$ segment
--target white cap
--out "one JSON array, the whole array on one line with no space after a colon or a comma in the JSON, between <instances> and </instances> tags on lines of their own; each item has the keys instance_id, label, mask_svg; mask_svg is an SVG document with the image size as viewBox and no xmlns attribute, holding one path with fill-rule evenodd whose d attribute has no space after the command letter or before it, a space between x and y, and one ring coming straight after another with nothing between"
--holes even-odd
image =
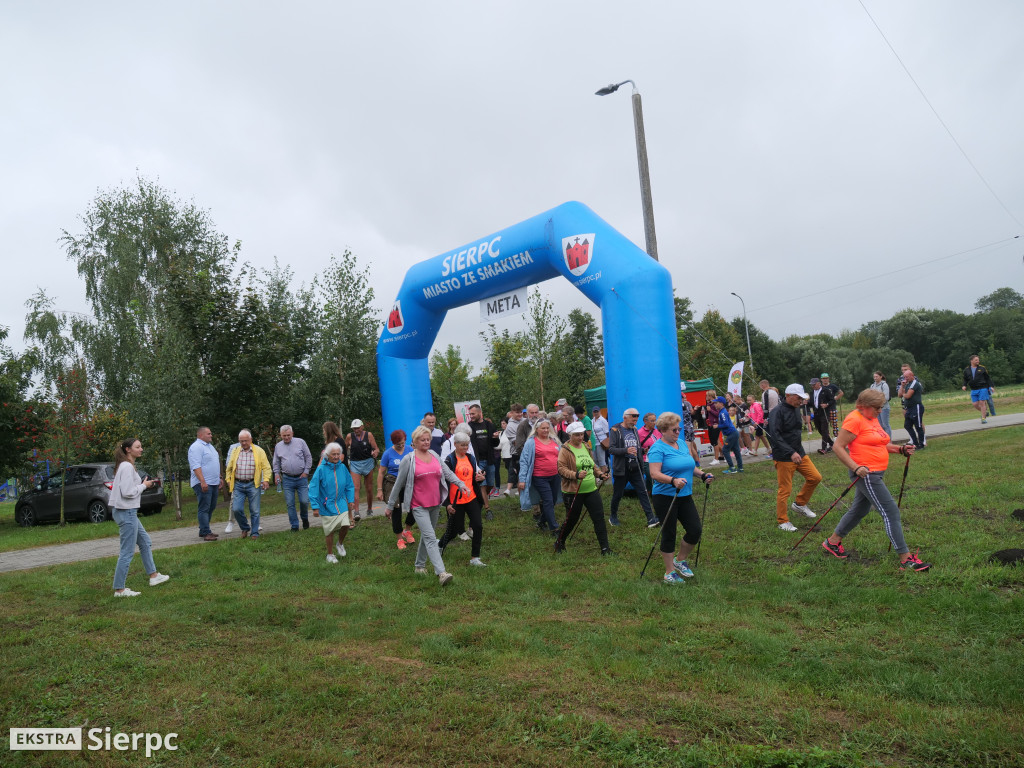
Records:
<instances>
[{"instance_id":1,"label":"white cap","mask_svg":"<svg viewBox=\"0 0 1024 768\"><path fill-rule=\"evenodd\" d=\"M561 398L556 401L555 406L556 407L563 407L567 404L567 400L565 398Z\"/></svg>"},{"instance_id":2,"label":"white cap","mask_svg":"<svg viewBox=\"0 0 1024 768\"><path fill-rule=\"evenodd\" d=\"M353 428L361 427L363 426L363 422L359 419L354 419L351 423L350 427Z\"/></svg>"},{"instance_id":3,"label":"white cap","mask_svg":"<svg viewBox=\"0 0 1024 768\"><path fill-rule=\"evenodd\" d=\"M566 429L567 434L571 435L577 433L582 433L586 431L584 426L581 421L576 421L568 425Z\"/></svg>"},{"instance_id":4,"label":"white cap","mask_svg":"<svg viewBox=\"0 0 1024 768\"><path fill-rule=\"evenodd\" d=\"M792 394L799 395L802 399L809 400L809 395L805 391L802 385L797 383L795 383L786 387L785 394L788 395Z\"/></svg>"}]
</instances>

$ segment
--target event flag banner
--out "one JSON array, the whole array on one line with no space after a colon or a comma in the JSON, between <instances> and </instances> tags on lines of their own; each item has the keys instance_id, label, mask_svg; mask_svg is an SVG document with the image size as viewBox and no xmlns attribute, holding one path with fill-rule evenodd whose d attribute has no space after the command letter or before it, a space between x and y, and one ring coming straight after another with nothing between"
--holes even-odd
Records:
<instances>
[{"instance_id":1,"label":"event flag banner","mask_svg":"<svg viewBox=\"0 0 1024 768\"><path fill-rule=\"evenodd\" d=\"M496 319L524 313L527 309L528 287L524 286L519 289L499 294L480 301L480 323L491 323Z\"/></svg>"},{"instance_id":2,"label":"event flag banner","mask_svg":"<svg viewBox=\"0 0 1024 768\"><path fill-rule=\"evenodd\" d=\"M735 364L730 371L728 379L728 391L735 396L741 395L742 391L742 382L744 362L740 361Z\"/></svg>"},{"instance_id":3,"label":"event flag banner","mask_svg":"<svg viewBox=\"0 0 1024 768\"><path fill-rule=\"evenodd\" d=\"M468 410L470 406L475 405L480 406L482 402L478 399L469 401L455 402L454 407L457 423L468 423Z\"/></svg>"}]
</instances>

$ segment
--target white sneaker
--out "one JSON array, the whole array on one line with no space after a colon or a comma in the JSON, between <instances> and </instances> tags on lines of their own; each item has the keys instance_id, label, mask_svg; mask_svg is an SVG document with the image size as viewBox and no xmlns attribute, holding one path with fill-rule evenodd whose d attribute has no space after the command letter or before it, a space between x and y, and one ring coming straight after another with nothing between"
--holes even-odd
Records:
<instances>
[{"instance_id":1,"label":"white sneaker","mask_svg":"<svg viewBox=\"0 0 1024 768\"><path fill-rule=\"evenodd\" d=\"M511 496L511 490L507 488L502 492L502 495L507 496L505 497Z\"/></svg>"},{"instance_id":2,"label":"white sneaker","mask_svg":"<svg viewBox=\"0 0 1024 768\"><path fill-rule=\"evenodd\" d=\"M469 541L471 537L469 533L468 532L464 532L458 536L459 539L465 541Z\"/></svg>"},{"instance_id":3,"label":"white sneaker","mask_svg":"<svg viewBox=\"0 0 1024 768\"><path fill-rule=\"evenodd\" d=\"M170 576L164 574L158 573L157 575L150 578L149 581L149 586L156 586L160 584L164 583L170 579Z\"/></svg>"},{"instance_id":4,"label":"white sneaker","mask_svg":"<svg viewBox=\"0 0 1024 768\"><path fill-rule=\"evenodd\" d=\"M234 524L232 520L229 520L224 530L225 534L229 534L233 532L234 528Z\"/></svg>"},{"instance_id":5,"label":"white sneaker","mask_svg":"<svg viewBox=\"0 0 1024 768\"><path fill-rule=\"evenodd\" d=\"M336 556L332 554L328 554L326 557L326 561L329 563L334 564L338 564L338 560Z\"/></svg>"},{"instance_id":6,"label":"white sneaker","mask_svg":"<svg viewBox=\"0 0 1024 768\"><path fill-rule=\"evenodd\" d=\"M258 531L258 533L262 534L264 530L263 526L261 525L260 524Z\"/></svg>"},{"instance_id":7,"label":"white sneaker","mask_svg":"<svg viewBox=\"0 0 1024 768\"><path fill-rule=\"evenodd\" d=\"M721 461L717 459L713 459L710 463L709 466L716 466L721 464Z\"/></svg>"},{"instance_id":8,"label":"white sneaker","mask_svg":"<svg viewBox=\"0 0 1024 768\"><path fill-rule=\"evenodd\" d=\"M746 448L742 448L741 451L741 456L748 456L750 455L750 451Z\"/></svg>"},{"instance_id":9,"label":"white sneaker","mask_svg":"<svg viewBox=\"0 0 1024 768\"><path fill-rule=\"evenodd\" d=\"M414 572L418 575L427 575L427 569L424 567L416 567Z\"/></svg>"},{"instance_id":10,"label":"white sneaker","mask_svg":"<svg viewBox=\"0 0 1024 768\"><path fill-rule=\"evenodd\" d=\"M488 565L484 562L478 557L473 557L468 563L472 566L481 567L485 567Z\"/></svg>"},{"instance_id":11,"label":"white sneaker","mask_svg":"<svg viewBox=\"0 0 1024 768\"><path fill-rule=\"evenodd\" d=\"M138 596L142 593L126 588L124 590L119 592L115 591L114 594L115 597L133 597Z\"/></svg>"},{"instance_id":12,"label":"white sneaker","mask_svg":"<svg viewBox=\"0 0 1024 768\"><path fill-rule=\"evenodd\" d=\"M347 553L345 548L341 543L336 544L335 548L337 552L340 557L345 557Z\"/></svg>"},{"instance_id":13,"label":"white sneaker","mask_svg":"<svg viewBox=\"0 0 1024 768\"><path fill-rule=\"evenodd\" d=\"M442 587L450 583L453 579L453 574L445 572L439 575L439 582Z\"/></svg>"},{"instance_id":14,"label":"white sneaker","mask_svg":"<svg viewBox=\"0 0 1024 768\"><path fill-rule=\"evenodd\" d=\"M789 521L778 525L778 528L781 530L791 532L799 530Z\"/></svg>"},{"instance_id":15,"label":"white sneaker","mask_svg":"<svg viewBox=\"0 0 1024 768\"><path fill-rule=\"evenodd\" d=\"M795 512L799 512L803 514L809 518L815 518L816 514L806 505L799 505L794 502L791 505L791 510Z\"/></svg>"}]
</instances>

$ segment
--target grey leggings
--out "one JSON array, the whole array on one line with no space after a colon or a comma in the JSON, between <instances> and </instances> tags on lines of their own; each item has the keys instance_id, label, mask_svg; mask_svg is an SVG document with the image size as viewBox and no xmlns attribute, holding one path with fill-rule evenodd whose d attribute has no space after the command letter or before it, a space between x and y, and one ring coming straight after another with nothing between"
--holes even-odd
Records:
<instances>
[{"instance_id":1,"label":"grey leggings","mask_svg":"<svg viewBox=\"0 0 1024 768\"><path fill-rule=\"evenodd\" d=\"M835 535L845 538L861 521L868 513L872 506L878 510L883 520L886 532L896 552L902 554L909 552L909 547L906 545L900 520L900 512L895 501L884 483L884 472L872 472L857 483L855 498L835 529ZM855 472L849 471L850 479L854 480Z\"/></svg>"}]
</instances>

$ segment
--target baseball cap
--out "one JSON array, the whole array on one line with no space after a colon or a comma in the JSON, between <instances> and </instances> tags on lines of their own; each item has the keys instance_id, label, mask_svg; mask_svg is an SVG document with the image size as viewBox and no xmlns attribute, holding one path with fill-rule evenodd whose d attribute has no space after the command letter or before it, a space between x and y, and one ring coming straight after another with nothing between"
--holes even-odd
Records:
<instances>
[{"instance_id":1,"label":"baseball cap","mask_svg":"<svg viewBox=\"0 0 1024 768\"><path fill-rule=\"evenodd\" d=\"M827 373L822 373L820 377L821 378L830 378L829 374Z\"/></svg>"},{"instance_id":2,"label":"baseball cap","mask_svg":"<svg viewBox=\"0 0 1024 768\"><path fill-rule=\"evenodd\" d=\"M792 394L799 395L803 399L809 399L809 395L805 391L802 385L795 383L786 387L785 394L788 395Z\"/></svg>"},{"instance_id":3,"label":"baseball cap","mask_svg":"<svg viewBox=\"0 0 1024 768\"><path fill-rule=\"evenodd\" d=\"M723 404L726 404L726 399L722 396L718 396L712 401L715 402Z\"/></svg>"},{"instance_id":4,"label":"baseball cap","mask_svg":"<svg viewBox=\"0 0 1024 768\"><path fill-rule=\"evenodd\" d=\"M555 406L558 407L563 407L567 404L567 400L565 398L561 398L556 401Z\"/></svg>"},{"instance_id":5,"label":"baseball cap","mask_svg":"<svg viewBox=\"0 0 1024 768\"><path fill-rule=\"evenodd\" d=\"M363 422L359 419L356 419L351 422L350 428L354 428L361 427L363 426Z\"/></svg>"},{"instance_id":6,"label":"baseball cap","mask_svg":"<svg viewBox=\"0 0 1024 768\"><path fill-rule=\"evenodd\" d=\"M810 381L810 384L820 383L820 379L816 377L812 377Z\"/></svg>"},{"instance_id":7,"label":"baseball cap","mask_svg":"<svg viewBox=\"0 0 1024 768\"><path fill-rule=\"evenodd\" d=\"M566 430L567 434L571 435L577 433L581 433L586 431L584 426L582 422L576 421L569 425Z\"/></svg>"},{"instance_id":8,"label":"baseball cap","mask_svg":"<svg viewBox=\"0 0 1024 768\"><path fill-rule=\"evenodd\" d=\"M602 409L598 406L595 406L592 410L592 412L600 412L601 410Z\"/></svg>"}]
</instances>

